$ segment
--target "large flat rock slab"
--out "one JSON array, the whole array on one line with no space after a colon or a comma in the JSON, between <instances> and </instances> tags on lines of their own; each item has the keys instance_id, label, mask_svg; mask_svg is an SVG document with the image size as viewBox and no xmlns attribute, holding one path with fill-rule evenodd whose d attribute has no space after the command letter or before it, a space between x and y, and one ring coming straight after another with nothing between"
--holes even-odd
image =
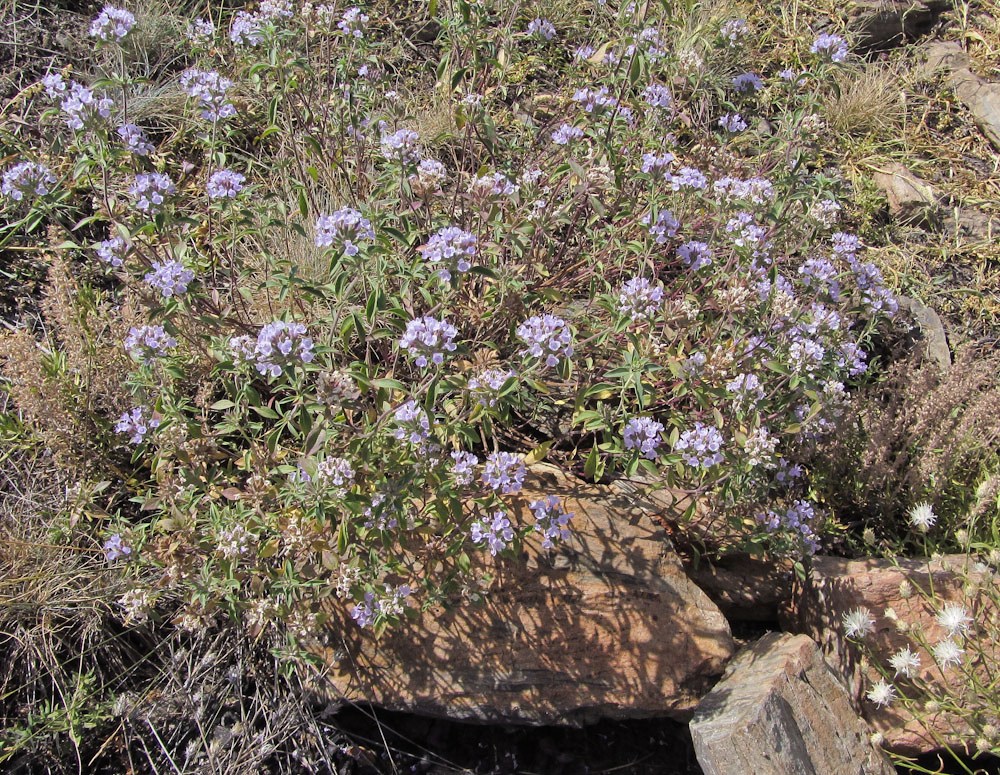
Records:
<instances>
[{"instance_id":1,"label":"large flat rock slab","mask_svg":"<svg viewBox=\"0 0 1000 775\"><path fill-rule=\"evenodd\" d=\"M869 728L853 708L845 684L835 671L824 661L818 645L807 636L770 633L739 653L730 665L723 680L700 702L690 726L697 757L705 775L891 775L895 772L884 753L872 746Z\"/></svg>"},{"instance_id":2,"label":"large flat rock slab","mask_svg":"<svg viewBox=\"0 0 1000 775\"><path fill-rule=\"evenodd\" d=\"M576 482L549 465L532 467L521 494L512 497L511 520L524 525L529 501L555 494L574 515L570 540L550 551L542 549L534 532L527 540L520 558L496 560L491 569L497 579L482 603L436 606L376 637L351 622L346 605L330 601L331 643L313 649L322 662L322 678L312 688L327 699L370 702L383 707L465 720L531 724L582 724L602 718L687 717L723 670L735 647L724 615L687 576L666 535L650 518L659 508L651 501ZM477 562L489 562L489 554L480 551Z\"/></svg>"}]
</instances>

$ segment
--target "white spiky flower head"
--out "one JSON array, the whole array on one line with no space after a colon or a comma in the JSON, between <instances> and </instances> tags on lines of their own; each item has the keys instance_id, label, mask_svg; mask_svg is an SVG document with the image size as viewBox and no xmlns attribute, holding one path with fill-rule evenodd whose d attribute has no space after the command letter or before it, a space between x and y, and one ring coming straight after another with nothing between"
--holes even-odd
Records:
<instances>
[{"instance_id":1,"label":"white spiky flower head","mask_svg":"<svg viewBox=\"0 0 1000 775\"><path fill-rule=\"evenodd\" d=\"M922 502L911 508L909 512L909 521L911 526L921 532L926 533L937 521L937 516L934 512L930 504L926 502Z\"/></svg>"},{"instance_id":2,"label":"white spiky flower head","mask_svg":"<svg viewBox=\"0 0 1000 775\"><path fill-rule=\"evenodd\" d=\"M901 649L888 660L895 671L896 678L901 675L907 678L913 678L921 666L921 660L919 654L913 651L908 646Z\"/></svg>"},{"instance_id":3,"label":"white spiky flower head","mask_svg":"<svg viewBox=\"0 0 1000 775\"><path fill-rule=\"evenodd\" d=\"M950 665L960 665L964 652L955 641L949 639L940 642L934 647L933 652L934 657L941 667L946 667Z\"/></svg>"},{"instance_id":4,"label":"white spiky flower head","mask_svg":"<svg viewBox=\"0 0 1000 775\"><path fill-rule=\"evenodd\" d=\"M938 624L947 629L950 636L953 637L960 634L964 635L968 631L973 620L964 607L958 604L952 603L941 608L935 617Z\"/></svg>"},{"instance_id":5,"label":"white spiky flower head","mask_svg":"<svg viewBox=\"0 0 1000 775\"><path fill-rule=\"evenodd\" d=\"M886 707L892 703L897 697L895 687L884 679L879 679L871 688L867 693L867 699L878 707Z\"/></svg>"},{"instance_id":6,"label":"white spiky flower head","mask_svg":"<svg viewBox=\"0 0 1000 775\"><path fill-rule=\"evenodd\" d=\"M846 637L851 638L863 638L874 631L875 627L875 621L869 609L863 607L859 607L845 614L842 621Z\"/></svg>"}]
</instances>

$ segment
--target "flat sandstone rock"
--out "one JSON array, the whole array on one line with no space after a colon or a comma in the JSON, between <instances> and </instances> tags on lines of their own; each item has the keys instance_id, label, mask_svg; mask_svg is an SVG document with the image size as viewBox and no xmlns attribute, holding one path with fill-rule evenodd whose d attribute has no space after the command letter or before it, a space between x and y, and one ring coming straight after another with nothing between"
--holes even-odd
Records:
<instances>
[{"instance_id":1,"label":"flat sandstone rock","mask_svg":"<svg viewBox=\"0 0 1000 775\"><path fill-rule=\"evenodd\" d=\"M582 484L549 466L533 466L521 494L509 498L512 523L530 524L528 502L554 493L567 511L574 511L571 540L551 551L542 549L536 532L531 534L519 559L499 558L490 570L497 577L483 603L435 607L390 629L377 639L350 620L348 604L331 600L329 645L312 649L323 660L323 676L311 688L329 700L367 701L383 707L463 720L533 724L582 724L602 718L687 717L723 669L734 650L730 629L722 613L686 575L665 534L650 518L658 507L640 498L612 494L608 488ZM489 564L489 554L482 550L475 561Z\"/></svg>"}]
</instances>

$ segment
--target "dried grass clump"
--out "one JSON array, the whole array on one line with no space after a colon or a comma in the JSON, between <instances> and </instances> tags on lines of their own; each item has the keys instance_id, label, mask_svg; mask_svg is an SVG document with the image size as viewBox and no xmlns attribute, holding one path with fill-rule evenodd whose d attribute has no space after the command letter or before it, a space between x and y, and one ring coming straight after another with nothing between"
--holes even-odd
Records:
<instances>
[{"instance_id":1,"label":"dried grass clump","mask_svg":"<svg viewBox=\"0 0 1000 775\"><path fill-rule=\"evenodd\" d=\"M838 136L864 137L870 135L884 135L900 125L905 114L904 94L900 86L902 75L898 66L888 65L881 67L871 65L863 69L846 69L837 76L837 90L826 103L825 118L831 130Z\"/></svg>"}]
</instances>

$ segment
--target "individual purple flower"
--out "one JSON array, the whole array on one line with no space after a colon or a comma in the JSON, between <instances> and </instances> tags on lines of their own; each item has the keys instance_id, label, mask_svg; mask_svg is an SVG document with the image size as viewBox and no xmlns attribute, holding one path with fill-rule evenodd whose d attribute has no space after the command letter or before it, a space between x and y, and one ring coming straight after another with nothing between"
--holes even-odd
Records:
<instances>
[{"instance_id":1,"label":"individual purple flower","mask_svg":"<svg viewBox=\"0 0 1000 775\"><path fill-rule=\"evenodd\" d=\"M475 475L475 467L479 464L479 459L475 454L464 451L453 451L451 454L452 463L449 473L452 480L457 486L462 487L470 485L474 479Z\"/></svg>"},{"instance_id":2,"label":"individual purple flower","mask_svg":"<svg viewBox=\"0 0 1000 775\"><path fill-rule=\"evenodd\" d=\"M618 302L618 312L627 317L633 322L637 322L649 319L656 315L661 306L664 294L662 286L652 284L646 277L635 277L625 282L619 293Z\"/></svg>"},{"instance_id":3,"label":"individual purple flower","mask_svg":"<svg viewBox=\"0 0 1000 775\"><path fill-rule=\"evenodd\" d=\"M573 354L572 335L566 322L560 318L549 314L527 318L517 329L517 336L527 345L520 353L539 359L544 358L547 366L552 367L557 365L561 357L570 358Z\"/></svg>"},{"instance_id":4,"label":"individual purple flower","mask_svg":"<svg viewBox=\"0 0 1000 775\"><path fill-rule=\"evenodd\" d=\"M261 18L254 14L244 11L238 11L235 15L231 24L229 38L236 45L246 45L254 47L264 41L264 34L261 22Z\"/></svg>"},{"instance_id":5,"label":"individual purple flower","mask_svg":"<svg viewBox=\"0 0 1000 775\"><path fill-rule=\"evenodd\" d=\"M206 120L216 122L224 118L230 117L236 114L236 109L227 99L227 93L234 83L229 79L221 76L215 71L205 71L192 68L183 72L180 78L181 85L189 96L198 100L201 108L201 117Z\"/></svg>"},{"instance_id":6,"label":"individual purple flower","mask_svg":"<svg viewBox=\"0 0 1000 775\"><path fill-rule=\"evenodd\" d=\"M162 326L145 325L140 327L132 327L124 343L126 349L132 358L143 363L149 364L156 358L168 355L170 350L177 346L177 340L168 334Z\"/></svg>"},{"instance_id":7,"label":"individual purple flower","mask_svg":"<svg viewBox=\"0 0 1000 775\"><path fill-rule=\"evenodd\" d=\"M345 11L338 24L339 31L343 34L358 39L363 39L364 35L365 26L369 20L368 15L364 14L359 7L352 7Z\"/></svg>"},{"instance_id":8,"label":"individual purple flower","mask_svg":"<svg viewBox=\"0 0 1000 775\"><path fill-rule=\"evenodd\" d=\"M229 349L237 362L252 363L259 374L275 377L279 376L285 367L299 363L309 363L314 359L313 340L307 336L306 326L302 323L277 320L262 327L255 340L248 336L235 337L229 341Z\"/></svg>"},{"instance_id":9,"label":"individual purple flower","mask_svg":"<svg viewBox=\"0 0 1000 775\"><path fill-rule=\"evenodd\" d=\"M119 236L114 236L98 244L96 248L96 252L99 259L105 263L115 268L121 267L128 252L130 247L126 240Z\"/></svg>"},{"instance_id":10,"label":"individual purple flower","mask_svg":"<svg viewBox=\"0 0 1000 775\"><path fill-rule=\"evenodd\" d=\"M736 76L733 80L733 85L737 92L746 94L760 91L763 87L763 82L757 74L752 72L747 72Z\"/></svg>"},{"instance_id":11,"label":"individual purple flower","mask_svg":"<svg viewBox=\"0 0 1000 775\"><path fill-rule=\"evenodd\" d=\"M707 469L723 461L723 455L721 451L724 441L721 432L713 426L707 426L700 422L696 422L693 428L683 432L675 443L673 448L675 452L680 452L685 462L691 467Z\"/></svg>"},{"instance_id":12,"label":"individual purple flower","mask_svg":"<svg viewBox=\"0 0 1000 775\"><path fill-rule=\"evenodd\" d=\"M848 49L846 41L840 36L833 34L821 34L815 40L810 48L810 52L835 63L841 63L845 61L848 53Z\"/></svg>"},{"instance_id":13,"label":"individual purple flower","mask_svg":"<svg viewBox=\"0 0 1000 775\"><path fill-rule=\"evenodd\" d=\"M16 164L4 172L0 189L0 193L16 201L22 201L26 195L30 197L43 196L49 194L49 186L56 182L56 178L47 167L39 163L29 161Z\"/></svg>"},{"instance_id":14,"label":"individual purple flower","mask_svg":"<svg viewBox=\"0 0 1000 775\"><path fill-rule=\"evenodd\" d=\"M117 128L117 133L124 143L130 152L138 156L146 156L154 151L154 147L149 141L142 129L136 125L131 123L127 123Z\"/></svg>"},{"instance_id":15,"label":"individual purple flower","mask_svg":"<svg viewBox=\"0 0 1000 775\"><path fill-rule=\"evenodd\" d=\"M488 368L471 378L468 383L468 387L471 393L478 397L478 401L482 406L492 408L496 406L499 392L510 378L516 376L512 370L498 368Z\"/></svg>"},{"instance_id":16,"label":"individual purple flower","mask_svg":"<svg viewBox=\"0 0 1000 775\"><path fill-rule=\"evenodd\" d=\"M359 211L349 207L345 207L329 215L322 215L317 219L315 244L319 247L335 246L345 255L352 257L358 255L360 248L359 243L364 240L369 241L374 239L375 235L371 222Z\"/></svg>"},{"instance_id":17,"label":"individual purple flower","mask_svg":"<svg viewBox=\"0 0 1000 775\"><path fill-rule=\"evenodd\" d=\"M424 369L430 362L440 366L444 361L444 354L455 350L456 346L452 339L458 334L457 329L446 321L440 321L430 316L426 316L410 320L398 345L406 350L417 366Z\"/></svg>"},{"instance_id":18,"label":"individual purple flower","mask_svg":"<svg viewBox=\"0 0 1000 775\"><path fill-rule=\"evenodd\" d=\"M414 445L421 445L429 439L431 426L430 420L427 414L415 400L410 399L401 405L394 411L393 420L397 426L393 432L393 437L399 440L405 440Z\"/></svg>"},{"instance_id":19,"label":"individual purple flower","mask_svg":"<svg viewBox=\"0 0 1000 775\"><path fill-rule=\"evenodd\" d=\"M196 276L192 270L188 269L178 260L170 260L162 262L152 262L152 271L147 273L144 278L147 283L160 292L163 298L176 297L186 292L188 286Z\"/></svg>"},{"instance_id":20,"label":"individual purple flower","mask_svg":"<svg viewBox=\"0 0 1000 775\"><path fill-rule=\"evenodd\" d=\"M162 173L140 173L136 177L131 187L130 192L135 200L137 209L150 215L154 215L160 212L167 198L176 193L176 187L169 177Z\"/></svg>"},{"instance_id":21,"label":"individual purple flower","mask_svg":"<svg viewBox=\"0 0 1000 775\"><path fill-rule=\"evenodd\" d=\"M384 158L391 161L396 161L406 164L417 162L420 158L419 139L419 133L409 129L401 129L389 134L383 134L380 141L381 152Z\"/></svg>"},{"instance_id":22,"label":"individual purple flower","mask_svg":"<svg viewBox=\"0 0 1000 775\"><path fill-rule=\"evenodd\" d=\"M214 172L210 177L206 187L209 198L214 199L235 198L243 188L246 178L241 173L230 170L225 169Z\"/></svg>"},{"instance_id":23,"label":"individual purple flower","mask_svg":"<svg viewBox=\"0 0 1000 775\"><path fill-rule=\"evenodd\" d=\"M745 131L749 126L739 113L724 114L718 121L718 126L727 132L735 134Z\"/></svg>"},{"instance_id":24,"label":"individual purple flower","mask_svg":"<svg viewBox=\"0 0 1000 775\"><path fill-rule=\"evenodd\" d=\"M672 190L679 191L683 189L692 190L703 190L707 188L708 182L706 177L700 170L690 167L682 167L674 174L669 177Z\"/></svg>"},{"instance_id":25,"label":"individual purple flower","mask_svg":"<svg viewBox=\"0 0 1000 775\"><path fill-rule=\"evenodd\" d=\"M542 18L536 18L528 24L527 31L528 35L548 41L550 41L556 36L556 30L553 24L549 20Z\"/></svg>"},{"instance_id":26,"label":"individual purple flower","mask_svg":"<svg viewBox=\"0 0 1000 775\"><path fill-rule=\"evenodd\" d=\"M69 88L61 102L60 106L65 118L68 127L76 131L89 131L103 127L110 117L114 104L113 100L105 96L100 96L91 89L75 82L71 82Z\"/></svg>"},{"instance_id":27,"label":"individual purple flower","mask_svg":"<svg viewBox=\"0 0 1000 775\"><path fill-rule=\"evenodd\" d=\"M643 96L644 101L651 107L658 108L664 110L671 110L673 107L673 99L672 94L669 88L663 85L657 84L651 84L644 89Z\"/></svg>"},{"instance_id":28,"label":"individual purple flower","mask_svg":"<svg viewBox=\"0 0 1000 775\"><path fill-rule=\"evenodd\" d=\"M656 243L661 244L666 243L667 239L676 236L680 227L680 223L669 210L661 210L657 216L655 222L651 223L651 214L646 214L642 219L642 223L646 224L649 228L649 233L653 236Z\"/></svg>"},{"instance_id":29,"label":"individual purple flower","mask_svg":"<svg viewBox=\"0 0 1000 775\"><path fill-rule=\"evenodd\" d=\"M477 237L471 233L454 226L450 226L441 229L431 236L427 243L421 250L423 257L431 264L440 266L437 272L438 277L444 282L450 281L452 277L452 270L462 273L468 272L471 267L470 259L476 255L477 249Z\"/></svg>"},{"instance_id":30,"label":"individual purple flower","mask_svg":"<svg viewBox=\"0 0 1000 775\"><path fill-rule=\"evenodd\" d=\"M705 243L700 241L692 240L678 247L677 252L678 257L693 271L697 271L712 264L713 260L713 250Z\"/></svg>"},{"instance_id":31,"label":"individual purple flower","mask_svg":"<svg viewBox=\"0 0 1000 775\"><path fill-rule=\"evenodd\" d=\"M102 547L106 561L110 563L122 558L128 558L132 553L132 549L124 540L121 535L116 533L109 537L104 543ZM133 443L139 443L133 439ZM123 418L128 417L127 413Z\"/></svg>"},{"instance_id":32,"label":"individual purple flower","mask_svg":"<svg viewBox=\"0 0 1000 775\"><path fill-rule=\"evenodd\" d=\"M623 431L624 446L626 450L634 449L640 452L645 459L654 460L657 456L657 450L661 443L664 429L663 424L648 417L637 417L629 420Z\"/></svg>"},{"instance_id":33,"label":"individual purple flower","mask_svg":"<svg viewBox=\"0 0 1000 775\"><path fill-rule=\"evenodd\" d=\"M557 128L552 134L552 142L558 145L567 145L584 137L584 132L578 127L573 126L572 124L564 123Z\"/></svg>"},{"instance_id":34,"label":"individual purple flower","mask_svg":"<svg viewBox=\"0 0 1000 775\"><path fill-rule=\"evenodd\" d=\"M521 456L513 453L503 452L496 452L490 454L487 458L482 475L482 481L496 491L506 494L514 494L520 491L526 471L525 465Z\"/></svg>"},{"instance_id":35,"label":"individual purple flower","mask_svg":"<svg viewBox=\"0 0 1000 775\"><path fill-rule=\"evenodd\" d=\"M653 176L667 178L667 171L669 167L675 160L675 156L671 153L667 152L662 154L646 153L642 154L642 172Z\"/></svg>"},{"instance_id":36,"label":"individual purple flower","mask_svg":"<svg viewBox=\"0 0 1000 775\"><path fill-rule=\"evenodd\" d=\"M159 426L160 420L154 416L150 416L149 410L140 406L122 414L115 428L116 432L130 437L131 443L136 444L142 443L149 430L154 429Z\"/></svg>"},{"instance_id":37,"label":"individual purple flower","mask_svg":"<svg viewBox=\"0 0 1000 775\"><path fill-rule=\"evenodd\" d=\"M504 550L509 543L514 540L514 533L509 519L503 511L496 511L489 520L476 520L471 527L470 534L472 541L476 544L486 543L492 556Z\"/></svg>"},{"instance_id":38,"label":"individual purple flower","mask_svg":"<svg viewBox=\"0 0 1000 775\"><path fill-rule=\"evenodd\" d=\"M534 530L542 535L543 540L542 544L543 548L548 549L554 548L554 541L567 541L571 535L567 527L575 513L564 511L556 496L550 495L543 499L530 502L529 506L535 517Z\"/></svg>"},{"instance_id":39,"label":"individual purple flower","mask_svg":"<svg viewBox=\"0 0 1000 775\"><path fill-rule=\"evenodd\" d=\"M105 42L119 42L126 37L135 24L135 16L127 10L116 8L110 5L105 5L101 12L92 20L89 30L89 35Z\"/></svg>"}]
</instances>

